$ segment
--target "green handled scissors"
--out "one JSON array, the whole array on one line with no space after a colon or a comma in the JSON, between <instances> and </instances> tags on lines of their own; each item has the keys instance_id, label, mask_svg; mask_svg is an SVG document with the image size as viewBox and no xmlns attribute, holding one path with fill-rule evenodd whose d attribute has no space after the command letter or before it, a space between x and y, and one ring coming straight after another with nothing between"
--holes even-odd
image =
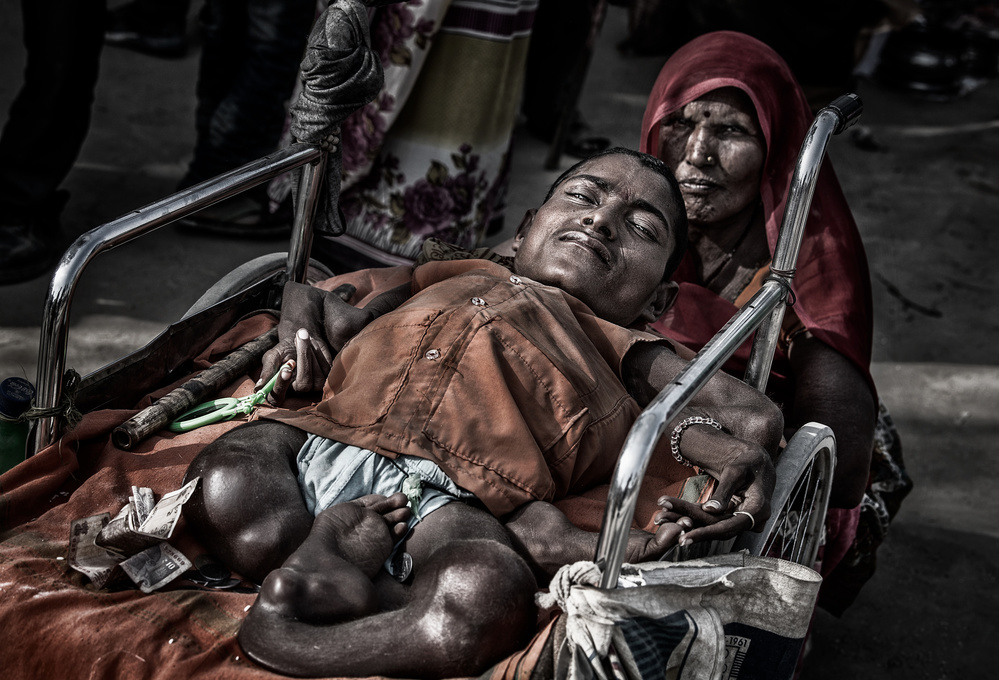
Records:
<instances>
[{"instance_id":1,"label":"green handled scissors","mask_svg":"<svg viewBox=\"0 0 999 680\"><path fill-rule=\"evenodd\" d=\"M201 427L207 425L230 420L238 415L250 415L257 405L264 402L274 387L281 372L294 367L294 361L289 361L282 365L272 378L259 390L248 396L239 398L222 398L200 404L182 414L167 426L168 431L179 433L185 433Z\"/></svg>"}]
</instances>

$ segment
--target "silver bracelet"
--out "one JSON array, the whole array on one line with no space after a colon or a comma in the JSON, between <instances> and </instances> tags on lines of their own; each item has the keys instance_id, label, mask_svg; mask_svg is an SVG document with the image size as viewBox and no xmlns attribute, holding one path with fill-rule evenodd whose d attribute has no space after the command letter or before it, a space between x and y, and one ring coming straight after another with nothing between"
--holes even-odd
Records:
<instances>
[{"instance_id":1,"label":"silver bracelet","mask_svg":"<svg viewBox=\"0 0 999 680\"><path fill-rule=\"evenodd\" d=\"M718 430L722 430L722 425L717 421L710 417L692 416L681 421L673 430L670 439L670 449L673 456L678 462L687 467L693 467L693 464L681 455L679 446L683 432L691 425L700 424L708 425Z\"/></svg>"}]
</instances>

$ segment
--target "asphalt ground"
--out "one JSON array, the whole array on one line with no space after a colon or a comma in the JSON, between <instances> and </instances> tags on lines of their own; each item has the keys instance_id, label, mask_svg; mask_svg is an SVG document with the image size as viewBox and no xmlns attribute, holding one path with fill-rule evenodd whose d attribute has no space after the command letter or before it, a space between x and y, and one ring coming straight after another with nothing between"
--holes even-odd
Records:
<instances>
[{"instance_id":1,"label":"asphalt ground","mask_svg":"<svg viewBox=\"0 0 999 680\"><path fill-rule=\"evenodd\" d=\"M829 152L861 229L871 266L875 308L874 375L901 433L906 464L915 484L879 554L879 569L853 606L839 619L819 612L804 678L969 678L993 676L989 643L997 637L999 538L999 458L994 451L999 431L999 357L995 348L999 323L996 216L999 212L999 82L986 83L958 100L931 102L868 80L857 86L866 108L859 126L834 139ZM73 194L62 219L66 244L88 230L172 193L193 147L193 111L198 52L193 20L194 48L182 59L167 61L106 47L90 133L65 187ZM73 299L68 365L85 374L135 350L176 319L219 277L252 257L287 248L281 240L253 241L187 234L170 226L97 258L84 275ZM626 33L624 10L611 6L580 103L593 132L622 145L636 147L645 99L663 59L621 57L613 47ZM17 374L34 381L39 330L48 280L44 278L0 288L0 378ZM542 169L547 146L518 131L506 229L494 242L511 234L524 210L539 201L558 172ZM6 111L19 86L24 62L18 0L0 0L0 111Z\"/></svg>"}]
</instances>

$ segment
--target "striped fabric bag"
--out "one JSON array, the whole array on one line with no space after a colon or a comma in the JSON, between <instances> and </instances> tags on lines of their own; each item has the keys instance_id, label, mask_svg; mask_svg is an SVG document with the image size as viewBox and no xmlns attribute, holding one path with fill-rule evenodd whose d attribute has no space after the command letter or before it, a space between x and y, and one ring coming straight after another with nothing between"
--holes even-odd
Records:
<instances>
[{"instance_id":1,"label":"striped fabric bag","mask_svg":"<svg viewBox=\"0 0 999 680\"><path fill-rule=\"evenodd\" d=\"M658 562L623 566L618 589L610 591L599 589L600 570L589 561L566 566L555 575L548 593L538 596L541 606L557 606L564 612L552 629L552 675L560 680L738 680L791 678L804 640L822 579L813 569L786 561L734 553L677 563ZM531 676L548 674L536 668Z\"/></svg>"}]
</instances>

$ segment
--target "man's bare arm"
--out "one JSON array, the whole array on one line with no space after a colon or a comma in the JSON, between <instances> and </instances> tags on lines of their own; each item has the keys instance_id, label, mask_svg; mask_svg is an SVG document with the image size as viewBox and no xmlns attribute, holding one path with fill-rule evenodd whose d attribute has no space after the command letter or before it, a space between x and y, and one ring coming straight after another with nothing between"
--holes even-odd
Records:
<instances>
[{"instance_id":1,"label":"man's bare arm","mask_svg":"<svg viewBox=\"0 0 999 680\"><path fill-rule=\"evenodd\" d=\"M737 437L757 443L773 455L780 444L783 427L783 417L776 405L764 395L736 378L718 371L692 400L687 407L701 410L723 424L728 431ZM624 358L623 369L625 386L643 409L688 363L663 343L642 342L635 345Z\"/></svg>"},{"instance_id":2,"label":"man's bare arm","mask_svg":"<svg viewBox=\"0 0 999 680\"><path fill-rule=\"evenodd\" d=\"M537 575L551 577L563 565L594 559L598 540L598 534L581 529L573 525L561 511L552 504L541 501L534 501L521 506L508 517L504 524L513 541L515 549L526 559ZM638 530L630 532L625 558L629 564L657 559L676 543L684 530L692 526L691 520L682 520L678 523L663 523L654 534Z\"/></svg>"},{"instance_id":3,"label":"man's bare arm","mask_svg":"<svg viewBox=\"0 0 999 680\"><path fill-rule=\"evenodd\" d=\"M631 529L625 560L639 562L658 558L678 542L726 538L749 528L750 520L743 515L734 515L732 511L750 512L760 528L769 515L775 476L771 456L780 444L783 419L780 412L769 399L744 383L724 374L718 374L707 385L668 427L667 433L681 420L692 415L710 416L725 426L725 432L706 425L692 425L685 429L680 441L680 454L719 480L712 498L701 507L663 496L656 519L659 526L655 534ZM594 558L599 534L576 528L561 511L551 504L539 501L523 505L504 522L517 547L538 573L550 576L562 565ZM660 343L639 343L626 356L623 369L625 385L643 408L686 366L686 361Z\"/></svg>"}]
</instances>

